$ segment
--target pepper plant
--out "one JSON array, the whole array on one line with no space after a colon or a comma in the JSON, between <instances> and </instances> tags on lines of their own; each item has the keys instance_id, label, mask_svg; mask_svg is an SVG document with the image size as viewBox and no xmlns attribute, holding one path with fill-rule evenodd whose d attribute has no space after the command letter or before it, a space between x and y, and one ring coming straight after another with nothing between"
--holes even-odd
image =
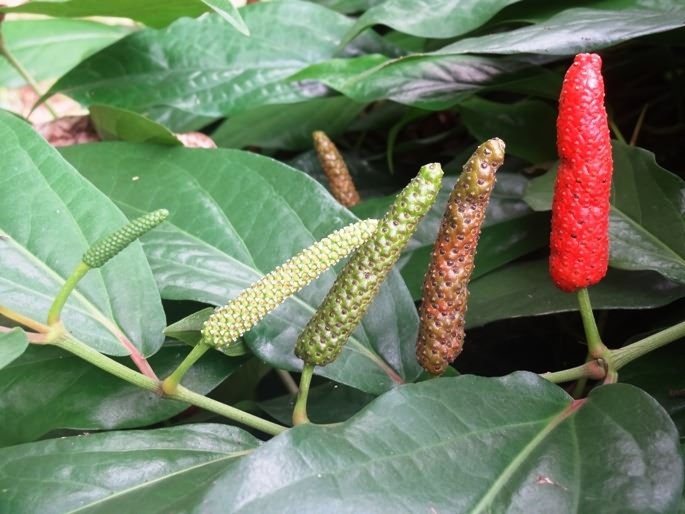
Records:
<instances>
[{"instance_id":1,"label":"pepper plant","mask_svg":"<svg viewBox=\"0 0 685 514\"><path fill-rule=\"evenodd\" d=\"M261 1L238 8L227 1L132 2L67 0L2 7L0 82L4 89L0 126L0 479L0 512L440 512L683 513L685 374L685 187L682 170L685 105L682 97L684 8L679 1L558 2L482 0L477 9L462 0ZM191 132L211 137L219 148L184 148ZM65 96L78 110L65 113ZM49 121L65 114L85 117Z\"/></svg>"}]
</instances>

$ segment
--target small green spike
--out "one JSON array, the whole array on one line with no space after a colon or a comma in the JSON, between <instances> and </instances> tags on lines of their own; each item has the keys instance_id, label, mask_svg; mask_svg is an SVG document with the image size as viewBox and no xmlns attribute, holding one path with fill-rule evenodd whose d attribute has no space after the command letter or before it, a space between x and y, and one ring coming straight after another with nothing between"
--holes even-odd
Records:
<instances>
[{"instance_id":1,"label":"small green spike","mask_svg":"<svg viewBox=\"0 0 685 514\"><path fill-rule=\"evenodd\" d=\"M161 223L168 217L169 213L167 209L159 209L137 218L118 230L92 244L84 254L81 260L91 268L97 268L102 266L111 259L144 234Z\"/></svg>"}]
</instances>

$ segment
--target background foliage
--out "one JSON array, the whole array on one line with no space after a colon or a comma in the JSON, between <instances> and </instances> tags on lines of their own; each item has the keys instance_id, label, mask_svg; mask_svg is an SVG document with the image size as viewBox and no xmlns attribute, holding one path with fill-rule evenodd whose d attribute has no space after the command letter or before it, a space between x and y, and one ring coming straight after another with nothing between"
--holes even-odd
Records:
<instances>
[{"instance_id":1,"label":"background foliage","mask_svg":"<svg viewBox=\"0 0 685 514\"><path fill-rule=\"evenodd\" d=\"M681 341L638 360L620 372L621 383L593 388L584 403L534 374L581 365L587 352L574 297L556 290L547 276L549 212L555 169L556 100L564 72L576 52L601 53L614 140L610 272L591 292L606 344L614 349L682 320L685 292L685 194L682 141L685 136L685 6L678 0L598 0L547 2L532 0L286 0L257 2L236 10L228 1L121 2L113 0L68 0L56 2L35 1L2 11L46 14L49 18L6 19L1 25L6 46L49 91L41 99L54 104L58 92L89 108L96 128L113 141L55 149L14 114L0 113L2 203L0 207L0 303L43 321L52 298L89 243L147 210L169 208L169 220L81 283L63 314L69 329L94 348L126 362L126 351L108 329L115 322L163 378L187 353L208 313L306 246L357 218L381 216L398 190L427 162L441 162L448 172L439 199L414 236L359 329L334 365L318 369L310 403L312 421L340 424L300 426L270 440L203 411L137 389L60 350L28 344L22 331L0 333L0 511L5 512L355 512L685 512L683 494L685 351ZM423 382L413 354L418 321L415 305L444 205L456 175L478 142L495 135L507 141L507 151L482 234L471 291L466 346L451 377ZM271 369L300 370L292 351L295 339L335 278L331 270L268 316L229 355L209 352L183 381L191 389L287 425L293 400ZM347 211L331 197L309 139L313 130L326 130L343 152L363 198L362 203ZM173 134L193 130L211 135L219 150L181 148ZM0 82L7 90L23 85L22 77L2 61Z\"/></svg>"}]
</instances>

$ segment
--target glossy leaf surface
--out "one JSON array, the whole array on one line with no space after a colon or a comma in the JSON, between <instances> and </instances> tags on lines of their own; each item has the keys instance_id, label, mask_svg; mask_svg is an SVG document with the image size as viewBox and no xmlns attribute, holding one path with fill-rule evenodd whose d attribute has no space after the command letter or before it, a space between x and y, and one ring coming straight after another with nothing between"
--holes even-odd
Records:
<instances>
[{"instance_id":1,"label":"glossy leaf surface","mask_svg":"<svg viewBox=\"0 0 685 514\"><path fill-rule=\"evenodd\" d=\"M126 224L128 220L110 200L80 175L50 146L23 121L7 113L0 113L0 146L4 167L0 182L3 194L3 208L0 212L0 295L3 305L41 322L45 320L53 299L75 267L90 244ZM127 355L131 352L112 334L117 331L113 321L146 356L154 353L163 342L164 315L154 278L139 243L134 243L104 266L89 272L66 303L62 319L68 329L78 338L99 351L114 355Z\"/></svg>"}]
</instances>

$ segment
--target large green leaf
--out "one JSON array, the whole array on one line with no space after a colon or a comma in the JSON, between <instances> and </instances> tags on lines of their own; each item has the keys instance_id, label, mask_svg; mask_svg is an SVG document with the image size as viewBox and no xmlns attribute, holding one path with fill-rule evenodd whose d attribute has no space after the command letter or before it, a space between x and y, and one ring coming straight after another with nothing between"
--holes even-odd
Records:
<instances>
[{"instance_id":1,"label":"large green leaf","mask_svg":"<svg viewBox=\"0 0 685 514\"><path fill-rule=\"evenodd\" d=\"M165 205L172 213L164 226L142 240L163 297L169 299L188 299L219 305L236 296L246 287L304 248L356 219L310 177L271 159L235 150L198 150L117 143L102 143L95 145L80 145L64 149L64 155L87 177L131 216ZM363 322L335 363L316 370L322 375L372 393L379 393L394 385L391 368L406 380L412 380L420 373L413 353L418 320L414 304L399 274L395 272L390 276ZM296 296L288 300L245 336L246 342L257 355L270 364L292 370L300 368L302 362L293 355L294 340L315 311L334 279L334 273L328 272Z\"/></svg>"},{"instance_id":2,"label":"large green leaf","mask_svg":"<svg viewBox=\"0 0 685 514\"><path fill-rule=\"evenodd\" d=\"M22 445L0 451L0 487L8 491L0 497L1 510L14 513L63 512L81 508L90 512L262 512L305 513L334 512L450 512L454 513L519 512L590 513L615 512L640 514L674 512L681 500L683 469L677 433L671 420L655 400L631 385L618 384L596 388L587 400L574 401L560 388L526 372L496 379L467 376L439 379L408 385L385 394L347 422L330 426L302 425L260 445L234 429L203 425L151 431L106 434Z\"/></svg>"},{"instance_id":3,"label":"large green leaf","mask_svg":"<svg viewBox=\"0 0 685 514\"><path fill-rule=\"evenodd\" d=\"M644 390L654 397L664 408L672 418L681 435L681 439L685 439L685 372L685 340L673 343L666 347L650 353L629 364L620 370L619 375L620 381L634 385Z\"/></svg>"},{"instance_id":4,"label":"large green leaf","mask_svg":"<svg viewBox=\"0 0 685 514\"><path fill-rule=\"evenodd\" d=\"M128 221L110 200L81 176L49 145L22 120L5 112L0 112L0 136L3 166L2 179L3 201L0 212L0 302L5 306L39 321L44 321L53 298L76 266L89 244L121 227ZM165 320L158 291L151 271L139 243L134 243L103 267L89 272L67 302L62 317L67 328L78 338L99 351L114 355L127 355L131 353L114 334L119 332L118 326L145 355L153 354L162 343Z\"/></svg>"},{"instance_id":5,"label":"large green leaf","mask_svg":"<svg viewBox=\"0 0 685 514\"><path fill-rule=\"evenodd\" d=\"M217 118L267 104L296 102L322 94L321 88L285 84L282 79L310 64L332 57L338 42L351 22L346 17L308 2L291 1L257 3L246 7L243 12L251 33L249 38L234 31L217 16L208 16L198 19L182 19L163 30L141 30L96 54L65 75L54 85L49 94L62 92L85 104L100 103L126 108L157 119L169 116L169 108Z\"/></svg>"},{"instance_id":6,"label":"large green leaf","mask_svg":"<svg viewBox=\"0 0 685 514\"><path fill-rule=\"evenodd\" d=\"M246 28L236 8L231 4L230 0L148 0L144 2L137 0L45 0L27 2L15 7L6 7L0 8L1 12L15 12L41 14L57 17L81 17L98 16L130 18L152 27L163 27L181 17L196 17L210 10L217 12L226 20L239 30L246 33Z\"/></svg>"},{"instance_id":7,"label":"large green leaf","mask_svg":"<svg viewBox=\"0 0 685 514\"><path fill-rule=\"evenodd\" d=\"M469 306L466 321L468 327L477 327L496 320L525 316L530 316L577 310L578 306L576 295L562 292L553 285L548 270L548 263L545 259L512 265L492 272L472 282L469 287L470 293ZM665 305L685 296L685 285L672 282L653 272L632 272L610 269L606 277L589 291L594 309L624 309L651 308Z\"/></svg>"},{"instance_id":8,"label":"large green leaf","mask_svg":"<svg viewBox=\"0 0 685 514\"><path fill-rule=\"evenodd\" d=\"M3 420L3 429L0 433L0 447L32 441L55 429L106 430L147 426L167 419L186 409L187 405L180 402L164 399L102 371L91 364L59 349L32 345L21 357L0 371L0 414ZM184 385L201 394L207 393L238 369L245 359L230 359L218 353L204 358L190 370L183 380ZM149 360L154 370L161 376L169 375L188 353L191 348L180 343L166 345Z\"/></svg>"},{"instance_id":9,"label":"large green leaf","mask_svg":"<svg viewBox=\"0 0 685 514\"><path fill-rule=\"evenodd\" d=\"M218 424L198 424L154 430L115 432L49 440L7 448L0 451L0 511L15 514L60 514L85 510L91 513L117 512L110 506L137 496L137 504L129 504L127 512L173 512L164 506L174 504L174 512L189 512L196 504L196 494L203 489L232 461L239 459L259 446L260 442L249 434L237 428Z\"/></svg>"},{"instance_id":10,"label":"large green leaf","mask_svg":"<svg viewBox=\"0 0 685 514\"><path fill-rule=\"evenodd\" d=\"M404 33L431 38L450 38L464 34L481 26L503 8L520 0L387 0L367 10L358 20L345 36L344 41L348 41L365 29L376 24L383 24Z\"/></svg>"},{"instance_id":11,"label":"large green leaf","mask_svg":"<svg viewBox=\"0 0 685 514\"><path fill-rule=\"evenodd\" d=\"M473 96L461 101L458 106L463 122L471 134L478 140L483 141L494 136L499 137L505 141L507 154L517 156L534 163L539 163L557 159L555 136L556 110L547 103L534 100L526 100L515 103L506 103L494 102Z\"/></svg>"},{"instance_id":12,"label":"large green leaf","mask_svg":"<svg viewBox=\"0 0 685 514\"><path fill-rule=\"evenodd\" d=\"M614 170L612 188L610 222L610 265L617 268L637 270L652 269L673 280L685 283L685 203L683 199L685 192L685 182L656 163L654 154L643 149L632 147L613 140L613 152ZM536 210L551 210L555 173L551 172L532 181L524 199Z\"/></svg>"},{"instance_id":13,"label":"large green leaf","mask_svg":"<svg viewBox=\"0 0 685 514\"><path fill-rule=\"evenodd\" d=\"M664 8L619 8L612 10L580 7L565 10L542 22L521 28L465 39L443 47L435 53L453 55L466 53L505 54L537 53L547 55L571 55L582 52L594 51L650 34L663 32L681 27L685 24L685 6L676 6L668 2Z\"/></svg>"},{"instance_id":14,"label":"large green leaf","mask_svg":"<svg viewBox=\"0 0 685 514\"><path fill-rule=\"evenodd\" d=\"M2 34L6 46L16 59L22 63L35 79L39 81L58 77L90 55L104 47L116 41L131 31L131 28L114 25L108 25L92 21L81 20L41 19L39 20L7 20L2 22ZM24 85L25 81L5 59L0 59L0 85L7 87L18 87Z\"/></svg>"},{"instance_id":15,"label":"large green leaf","mask_svg":"<svg viewBox=\"0 0 685 514\"><path fill-rule=\"evenodd\" d=\"M335 59L312 65L290 77L292 81L312 80L321 82L359 102L369 102L384 98L430 110L442 110L455 104L469 93L492 84L496 78L500 87L506 88L508 74L518 83L521 78L513 73L544 59L528 56L498 57L488 57L465 55L450 56L419 54L393 59L376 55L370 55L349 59Z\"/></svg>"},{"instance_id":16,"label":"large green leaf","mask_svg":"<svg viewBox=\"0 0 685 514\"><path fill-rule=\"evenodd\" d=\"M19 328L15 328L7 332L0 332L0 370L10 364L24 353L28 347L29 344L28 339L24 331Z\"/></svg>"},{"instance_id":17,"label":"large green leaf","mask_svg":"<svg viewBox=\"0 0 685 514\"><path fill-rule=\"evenodd\" d=\"M323 130L331 137L341 134L364 108L366 104L354 102L343 96L330 97L317 98L303 102L281 105L268 105L246 111L230 118L219 126L211 135L218 146L232 148L243 148L251 145L263 148L281 148L293 150L300 150L312 147L312 131Z\"/></svg>"}]
</instances>

